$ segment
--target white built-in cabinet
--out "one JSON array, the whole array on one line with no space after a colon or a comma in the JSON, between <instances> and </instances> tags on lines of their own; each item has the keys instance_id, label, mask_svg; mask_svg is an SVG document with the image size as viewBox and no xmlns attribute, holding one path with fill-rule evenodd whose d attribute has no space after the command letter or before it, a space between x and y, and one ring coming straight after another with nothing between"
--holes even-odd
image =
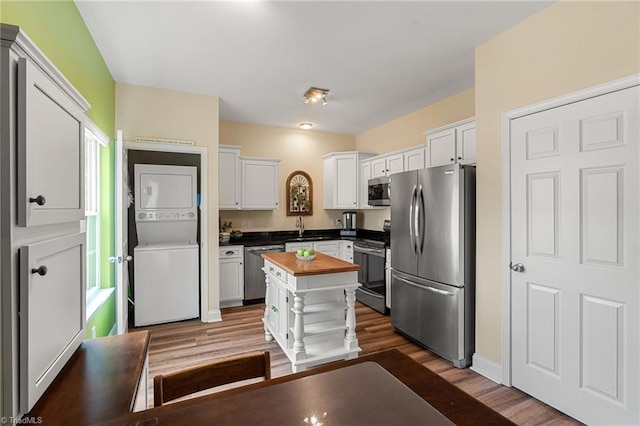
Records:
<instances>
[{"instance_id":1,"label":"white built-in cabinet","mask_svg":"<svg viewBox=\"0 0 640 426\"><path fill-rule=\"evenodd\" d=\"M364 159L371 157L371 154L356 152L342 152L338 153L330 153L323 156L324 184L324 209L354 209L358 207L362 189L360 184L361 180L360 175L360 162Z\"/></svg>"},{"instance_id":2,"label":"white built-in cabinet","mask_svg":"<svg viewBox=\"0 0 640 426\"><path fill-rule=\"evenodd\" d=\"M285 251L290 252L296 251L302 248L312 248L314 251L323 253L324 254L335 257L340 257L340 240L322 240L318 241L292 242L285 243Z\"/></svg>"},{"instance_id":3,"label":"white built-in cabinet","mask_svg":"<svg viewBox=\"0 0 640 426\"><path fill-rule=\"evenodd\" d=\"M398 153L396 154L391 154L380 157L377 157L373 160L371 160L371 178L386 176L404 171L404 158L403 153Z\"/></svg>"},{"instance_id":4,"label":"white built-in cabinet","mask_svg":"<svg viewBox=\"0 0 640 426\"><path fill-rule=\"evenodd\" d=\"M0 142L0 220L2 288L2 338L3 344L2 371L12 373L3 375L3 406L1 416L19 418L19 413L27 413L34 405L61 370L85 337L85 235L80 225L84 215L84 113L90 105L61 73L18 27L0 24L2 72L0 76L1 137Z\"/></svg>"},{"instance_id":5,"label":"white built-in cabinet","mask_svg":"<svg viewBox=\"0 0 640 426\"><path fill-rule=\"evenodd\" d=\"M403 153L404 165L403 171L407 171L416 170L422 169L426 167L426 150L425 146L419 146Z\"/></svg>"},{"instance_id":6,"label":"white built-in cabinet","mask_svg":"<svg viewBox=\"0 0 640 426\"><path fill-rule=\"evenodd\" d=\"M424 133L426 137L427 161L427 167L431 167L455 163L466 164L475 163L476 159L476 130L474 117L435 129Z\"/></svg>"},{"instance_id":7,"label":"white built-in cabinet","mask_svg":"<svg viewBox=\"0 0 640 426\"><path fill-rule=\"evenodd\" d=\"M277 209L279 206L279 164L280 160L275 159L253 158L240 158L241 166L241 209L262 210Z\"/></svg>"},{"instance_id":8,"label":"white built-in cabinet","mask_svg":"<svg viewBox=\"0 0 640 426\"><path fill-rule=\"evenodd\" d=\"M249 157L240 157L241 146L231 145L219 145L218 154L218 182L219 196L218 201L220 210L273 210L279 208L279 159L273 159Z\"/></svg>"},{"instance_id":9,"label":"white built-in cabinet","mask_svg":"<svg viewBox=\"0 0 640 426\"><path fill-rule=\"evenodd\" d=\"M218 152L218 188L219 186L218 197L219 209L223 210L230 209L241 209L241 177L240 154L241 147L232 145L219 145Z\"/></svg>"},{"instance_id":10,"label":"white built-in cabinet","mask_svg":"<svg viewBox=\"0 0 640 426\"><path fill-rule=\"evenodd\" d=\"M353 263L354 259L353 258L353 241L349 240L340 240L339 245L340 243L339 254L339 258L345 261Z\"/></svg>"},{"instance_id":11,"label":"white built-in cabinet","mask_svg":"<svg viewBox=\"0 0 640 426\"><path fill-rule=\"evenodd\" d=\"M241 306L244 296L244 250L243 246L225 246L219 248L220 282L220 307Z\"/></svg>"}]
</instances>

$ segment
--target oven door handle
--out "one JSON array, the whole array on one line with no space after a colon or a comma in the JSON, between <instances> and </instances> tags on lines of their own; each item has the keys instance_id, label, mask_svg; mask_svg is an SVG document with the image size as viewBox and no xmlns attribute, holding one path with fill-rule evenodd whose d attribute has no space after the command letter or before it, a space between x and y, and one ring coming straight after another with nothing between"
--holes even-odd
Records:
<instances>
[{"instance_id":1,"label":"oven door handle","mask_svg":"<svg viewBox=\"0 0 640 426\"><path fill-rule=\"evenodd\" d=\"M381 299L385 297L384 296L380 294L373 292L372 291L367 289L363 286L362 286L357 289L360 291L361 291L370 296L373 297Z\"/></svg>"},{"instance_id":2,"label":"oven door handle","mask_svg":"<svg viewBox=\"0 0 640 426\"><path fill-rule=\"evenodd\" d=\"M356 251L373 254L373 255L377 255L380 257L384 257L384 253L383 250L379 249L375 249L367 248L360 246L354 244L354 251Z\"/></svg>"}]
</instances>

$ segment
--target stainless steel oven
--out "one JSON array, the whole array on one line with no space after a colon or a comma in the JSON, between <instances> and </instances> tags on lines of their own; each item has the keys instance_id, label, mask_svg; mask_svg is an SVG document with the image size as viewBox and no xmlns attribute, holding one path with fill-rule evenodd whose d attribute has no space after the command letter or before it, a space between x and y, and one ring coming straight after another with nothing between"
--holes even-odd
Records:
<instances>
[{"instance_id":1,"label":"stainless steel oven","mask_svg":"<svg viewBox=\"0 0 640 426\"><path fill-rule=\"evenodd\" d=\"M386 261L386 254L384 242L368 240L356 240L353 245L354 258L354 262L362 267L358 274L358 282L363 285L356 292L356 299L361 302L384 314L388 313L387 312L386 300L387 296L386 275L385 265Z\"/></svg>"}]
</instances>

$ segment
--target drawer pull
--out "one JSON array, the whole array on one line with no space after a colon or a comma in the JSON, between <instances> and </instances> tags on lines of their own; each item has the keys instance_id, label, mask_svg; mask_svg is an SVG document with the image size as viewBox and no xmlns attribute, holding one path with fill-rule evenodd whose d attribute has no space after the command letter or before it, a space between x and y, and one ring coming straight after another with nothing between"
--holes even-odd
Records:
<instances>
[{"instance_id":1,"label":"drawer pull","mask_svg":"<svg viewBox=\"0 0 640 426\"><path fill-rule=\"evenodd\" d=\"M276 272L276 276L279 277L281 276L281 273L280 272Z\"/></svg>"},{"instance_id":2,"label":"drawer pull","mask_svg":"<svg viewBox=\"0 0 640 426\"><path fill-rule=\"evenodd\" d=\"M46 201L46 199L44 196L40 195L36 196L38 197L32 198L34 197L28 199L30 203L35 203L41 206L45 205Z\"/></svg>"},{"instance_id":3,"label":"drawer pull","mask_svg":"<svg viewBox=\"0 0 640 426\"><path fill-rule=\"evenodd\" d=\"M275 268L271 267L269 268L270 272L273 272L275 270L273 269Z\"/></svg>"},{"instance_id":4,"label":"drawer pull","mask_svg":"<svg viewBox=\"0 0 640 426\"><path fill-rule=\"evenodd\" d=\"M40 276L44 276L47 274L48 270L48 268L44 265L42 265L37 268L32 268L31 271L32 274L39 274Z\"/></svg>"},{"instance_id":5,"label":"drawer pull","mask_svg":"<svg viewBox=\"0 0 640 426\"><path fill-rule=\"evenodd\" d=\"M234 251L230 250L228 252L227 250L225 254L228 255L233 255L234 253Z\"/></svg>"}]
</instances>

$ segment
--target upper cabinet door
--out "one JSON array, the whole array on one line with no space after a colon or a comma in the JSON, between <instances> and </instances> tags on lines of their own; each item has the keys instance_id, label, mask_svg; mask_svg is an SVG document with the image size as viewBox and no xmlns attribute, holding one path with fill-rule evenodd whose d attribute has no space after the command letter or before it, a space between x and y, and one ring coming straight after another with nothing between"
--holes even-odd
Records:
<instances>
[{"instance_id":1,"label":"upper cabinet door","mask_svg":"<svg viewBox=\"0 0 640 426\"><path fill-rule=\"evenodd\" d=\"M241 159L241 167L242 175L241 179L242 187L242 208L247 209L262 210L277 209L279 206L279 187L278 183L279 175L279 160L263 159L254 159Z\"/></svg>"},{"instance_id":2,"label":"upper cabinet door","mask_svg":"<svg viewBox=\"0 0 640 426\"><path fill-rule=\"evenodd\" d=\"M18 192L17 196L18 208L18 225L26 227L40 225L77 221L84 218L84 133L83 110L34 64L25 58L20 58L18 62L18 112L17 116L18 158Z\"/></svg>"},{"instance_id":3,"label":"upper cabinet door","mask_svg":"<svg viewBox=\"0 0 640 426\"><path fill-rule=\"evenodd\" d=\"M218 170L219 180L218 184L219 188L219 209L241 209L241 170L239 156L240 148L219 148L219 168Z\"/></svg>"},{"instance_id":4,"label":"upper cabinet door","mask_svg":"<svg viewBox=\"0 0 640 426\"><path fill-rule=\"evenodd\" d=\"M474 121L457 127L456 144L456 148L457 162L462 164L475 163L476 161L476 123Z\"/></svg>"},{"instance_id":5,"label":"upper cabinet door","mask_svg":"<svg viewBox=\"0 0 640 426\"><path fill-rule=\"evenodd\" d=\"M400 173L405 170L404 159L404 155L401 153L398 154L387 156L386 163L387 166L386 171L386 175L388 176L395 173Z\"/></svg>"},{"instance_id":6,"label":"upper cabinet door","mask_svg":"<svg viewBox=\"0 0 640 426\"><path fill-rule=\"evenodd\" d=\"M427 157L429 162L428 167L450 164L455 163L455 142L456 128L449 128L427 136L427 147L428 153Z\"/></svg>"}]
</instances>

